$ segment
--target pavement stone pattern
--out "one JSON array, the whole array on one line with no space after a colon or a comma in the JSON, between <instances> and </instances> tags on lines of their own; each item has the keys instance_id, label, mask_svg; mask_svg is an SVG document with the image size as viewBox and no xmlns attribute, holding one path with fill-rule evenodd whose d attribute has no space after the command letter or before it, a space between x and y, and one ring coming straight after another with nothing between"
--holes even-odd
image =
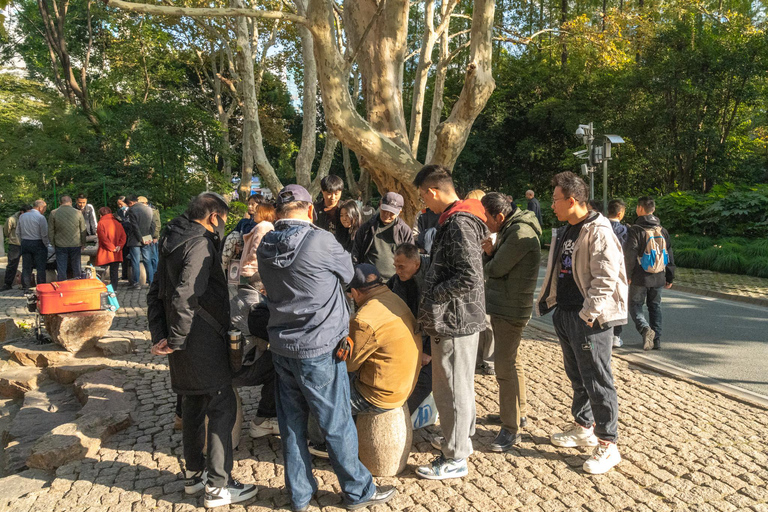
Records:
<instances>
[{"instance_id":1,"label":"pavement stone pattern","mask_svg":"<svg viewBox=\"0 0 768 512\"><path fill-rule=\"evenodd\" d=\"M746 297L768 301L768 278L762 278L751 276L722 273L705 270L684 268L677 267L675 275L675 285L684 286L695 290L717 292L737 296Z\"/></svg>"},{"instance_id":2,"label":"pavement stone pattern","mask_svg":"<svg viewBox=\"0 0 768 512\"><path fill-rule=\"evenodd\" d=\"M414 433L414 444L407 469L398 477L376 479L379 485L394 485L400 493L389 504L372 507L372 511L440 512L453 510L554 512L575 510L594 511L768 511L768 412L727 398L694 385L630 367L626 362L614 358L613 369L619 396L619 444L623 460L612 472L597 476L586 475L580 468L590 453L585 449L552 447L548 437L570 423L570 386L562 369L561 352L553 337L530 329L520 348L527 368L529 423L520 446L503 455L487 451L499 427L484 423L485 414L498 412L498 387L494 377L476 374L478 424L468 478L433 482L415 477L414 469L436 456L428 441L439 429L432 427ZM124 290L117 290L121 305L110 335L132 337L137 353L112 358L133 381L140 405L134 425L108 439L94 457L67 464L49 476L50 484L10 503L0 503L0 510L27 511L202 511L202 497L188 497L183 494L181 433L172 429L175 399L171 391L166 359L150 355L146 326L145 291ZM223 511L264 511L290 507L285 489L279 437L249 439L246 424L255 414L260 388L242 389L246 427L235 455L234 478L260 486L258 497L247 503L215 509ZM340 488L327 460L313 459L320 489L310 511L341 511ZM30 321L20 291L0 292L0 315Z\"/></svg>"}]
</instances>

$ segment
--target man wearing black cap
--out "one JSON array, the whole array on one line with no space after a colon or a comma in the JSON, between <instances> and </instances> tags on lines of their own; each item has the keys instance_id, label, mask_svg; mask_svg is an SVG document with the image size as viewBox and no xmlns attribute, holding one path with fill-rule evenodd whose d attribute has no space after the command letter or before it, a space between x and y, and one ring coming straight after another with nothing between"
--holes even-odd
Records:
<instances>
[{"instance_id":1,"label":"man wearing black cap","mask_svg":"<svg viewBox=\"0 0 768 512\"><path fill-rule=\"evenodd\" d=\"M388 192L382 198L379 210L379 214L373 217L360 227L356 235L352 254L355 261L359 263L369 263L376 267L385 281L394 276L394 253L397 246L404 243L413 243L413 234L411 229L399 216L404 204L403 196L394 192Z\"/></svg>"},{"instance_id":2,"label":"man wearing black cap","mask_svg":"<svg viewBox=\"0 0 768 512\"><path fill-rule=\"evenodd\" d=\"M277 413L285 464L285 479L293 510L306 510L318 488L312 469L307 442L307 425L310 410L324 435L334 471L338 477L346 508L352 510L388 501L395 495L395 489L382 490L375 486L370 473L358 459L357 435L349 406L349 383L346 364L336 356L337 348L349 333L349 310L343 290L352 279L354 271L350 258L332 234L312 225L313 207L310 194L300 185L288 185L277 196L275 230L265 235L257 251L259 270L268 299L270 315L268 326L270 347L277 376Z\"/></svg>"}]
</instances>

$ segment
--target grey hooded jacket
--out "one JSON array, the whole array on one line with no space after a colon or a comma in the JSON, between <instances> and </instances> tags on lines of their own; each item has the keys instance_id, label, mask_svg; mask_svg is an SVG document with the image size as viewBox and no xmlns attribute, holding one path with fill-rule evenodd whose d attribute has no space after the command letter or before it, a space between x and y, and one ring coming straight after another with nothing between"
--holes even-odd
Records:
<instances>
[{"instance_id":1,"label":"grey hooded jacket","mask_svg":"<svg viewBox=\"0 0 768 512\"><path fill-rule=\"evenodd\" d=\"M267 294L270 317L268 326L270 349L274 354L297 359L306 359L321 356L333 350L342 338L349 334L349 308L344 292L354 273L351 258L331 233L323 230L306 221L291 219L280 219L275 224L275 229L264 236L257 251L257 258L260 275Z\"/></svg>"}]
</instances>

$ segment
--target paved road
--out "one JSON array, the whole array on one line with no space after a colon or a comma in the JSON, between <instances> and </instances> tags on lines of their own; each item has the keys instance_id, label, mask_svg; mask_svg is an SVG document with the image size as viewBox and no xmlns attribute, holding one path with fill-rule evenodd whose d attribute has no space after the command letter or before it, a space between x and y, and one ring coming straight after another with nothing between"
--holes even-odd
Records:
<instances>
[{"instance_id":1,"label":"paved road","mask_svg":"<svg viewBox=\"0 0 768 512\"><path fill-rule=\"evenodd\" d=\"M663 292L663 330L661 351L651 351L645 354L662 362L680 367L717 380L726 384L768 396L768 308L731 301L675 291L674 287ZM642 339L633 325L626 325L622 334L625 345L618 353L633 353L642 352ZM551 327L553 318L550 314L540 319L534 319L533 326ZM539 288L544 276L543 267L539 276Z\"/></svg>"}]
</instances>

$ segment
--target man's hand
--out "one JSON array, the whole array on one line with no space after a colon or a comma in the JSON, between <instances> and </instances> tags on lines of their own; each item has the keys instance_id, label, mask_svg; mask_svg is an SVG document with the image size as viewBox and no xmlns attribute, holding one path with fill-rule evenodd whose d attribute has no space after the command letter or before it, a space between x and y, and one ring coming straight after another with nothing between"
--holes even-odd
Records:
<instances>
[{"instance_id":1,"label":"man's hand","mask_svg":"<svg viewBox=\"0 0 768 512\"><path fill-rule=\"evenodd\" d=\"M628 279L628 284L631 285L632 280L630 279Z\"/></svg>"},{"instance_id":2,"label":"man's hand","mask_svg":"<svg viewBox=\"0 0 768 512\"><path fill-rule=\"evenodd\" d=\"M430 363L432 359L430 355L422 353L421 356L421 366L425 366L429 364Z\"/></svg>"},{"instance_id":3,"label":"man's hand","mask_svg":"<svg viewBox=\"0 0 768 512\"><path fill-rule=\"evenodd\" d=\"M167 339L162 339L161 341L151 347L151 353L154 355L168 355L174 351L174 349L170 348L167 343Z\"/></svg>"},{"instance_id":4,"label":"man's hand","mask_svg":"<svg viewBox=\"0 0 768 512\"><path fill-rule=\"evenodd\" d=\"M482 250L489 256L491 256L493 252L493 243L490 237L485 239L481 242Z\"/></svg>"},{"instance_id":5,"label":"man's hand","mask_svg":"<svg viewBox=\"0 0 768 512\"><path fill-rule=\"evenodd\" d=\"M591 320L589 321L587 321L586 324L588 327L593 328L593 323L595 323Z\"/></svg>"},{"instance_id":6,"label":"man's hand","mask_svg":"<svg viewBox=\"0 0 768 512\"><path fill-rule=\"evenodd\" d=\"M665 289L670 289L672 287L673 283L666 283L665 285Z\"/></svg>"}]
</instances>

